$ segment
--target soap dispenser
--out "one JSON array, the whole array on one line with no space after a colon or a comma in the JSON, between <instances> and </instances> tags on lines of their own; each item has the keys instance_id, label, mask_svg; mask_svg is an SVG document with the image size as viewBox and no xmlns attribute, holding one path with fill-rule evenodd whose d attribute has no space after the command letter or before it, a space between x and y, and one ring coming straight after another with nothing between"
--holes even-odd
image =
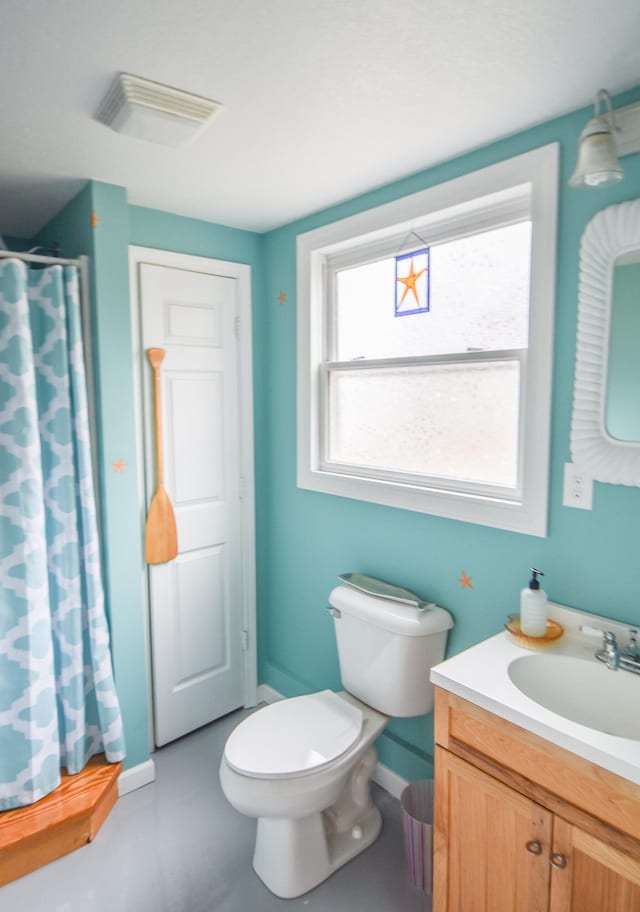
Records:
<instances>
[{"instance_id":1,"label":"soap dispenser","mask_svg":"<svg viewBox=\"0 0 640 912\"><path fill-rule=\"evenodd\" d=\"M520 624L521 632L527 636L541 638L546 634L547 611L547 595L541 587L537 577L545 574L541 571L531 567L532 577L527 587L521 591L520 602Z\"/></svg>"}]
</instances>

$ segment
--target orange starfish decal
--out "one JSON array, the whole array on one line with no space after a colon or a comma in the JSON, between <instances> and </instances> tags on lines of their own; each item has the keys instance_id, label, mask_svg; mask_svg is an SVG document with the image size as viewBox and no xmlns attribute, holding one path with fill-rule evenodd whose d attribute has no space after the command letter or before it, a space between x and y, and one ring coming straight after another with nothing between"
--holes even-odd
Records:
<instances>
[{"instance_id":1,"label":"orange starfish decal","mask_svg":"<svg viewBox=\"0 0 640 912\"><path fill-rule=\"evenodd\" d=\"M95 210L92 209L91 212L90 220L92 229L96 229L98 222L102 220L102 219L95 214Z\"/></svg>"},{"instance_id":2,"label":"orange starfish decal","mask_svg":"<svg viewBox=\"0 0 640 912\"><path fill-rule=\"evenodd\" d=\"M416 286L417 280L426 272L426 268L424 268L417 273L414 272L414 263L411 258L409 274L405 277L398 277L396 281L406 285L400 302L401 305L409 291L412 291L417 305L419 305L419 301Z\"/></svg>"},{"instance_id":3,"label":"orange starfish decal","mask_svg":"<svg viewBox=\"0 0 640 912\"><path fill-rule=\"evenodd\" d=\"M282 303L286 302L287 297L285 293L281 291L278 297L279 302Z\"/></svg>"},{"instance_id":4,"label":"orange starfish decal","mask_svg":"<svg viewBox=\"0 0 640 912\"><path fill-rule=\"evenodd\" d=\"M112 462L113 472L116 473L124 474L124 468L128 465L124 461L120 460L116 462Z\"/></svg>"},{"instance_id":5,"label":"orange starfish decal","mask_svg":"<svg viewBox=\"0 0 640 912\"><path fill-rule=\"evenodd\" d=\"M458 581L460 582L463 589L467 587L471 589L475 589L471 582L472 577L466 575L466 571L462 570L462 574Z\"/></svg>"}]
</instances>

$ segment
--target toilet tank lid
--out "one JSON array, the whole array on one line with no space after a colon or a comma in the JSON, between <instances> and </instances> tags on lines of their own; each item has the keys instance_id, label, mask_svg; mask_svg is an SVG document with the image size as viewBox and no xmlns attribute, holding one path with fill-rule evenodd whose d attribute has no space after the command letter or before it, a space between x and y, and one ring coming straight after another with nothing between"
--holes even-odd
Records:
<instances>
[{"instance_id":1,"label":"toilet tank lid","mask_svg":"<svg viewBox=\"0 0 640 912\"><path fill-rule=\"evenodd\" d=\"M423 637L449 630L454 626L454 620L447 610L434 605L422 610L407 604L368 594L348 586L336 586L328 596L331 606L346 614L354 616L399 635Z\"/></svg>"},{"instance_id":2,"label":"toilet tank lid","mask_svg":"<svg viewBox=\"0 0 640 912\"><path fill-rule=\"evenodd\" d=\"M227 763L239 773L258 778L276 778L307 773L327 765L347 751L359 737L363 723L363 714L359 708L332 691L324 691L283 700L260 709L240 723L227 740L224 753Z\"/></svg>"}]
</instances>

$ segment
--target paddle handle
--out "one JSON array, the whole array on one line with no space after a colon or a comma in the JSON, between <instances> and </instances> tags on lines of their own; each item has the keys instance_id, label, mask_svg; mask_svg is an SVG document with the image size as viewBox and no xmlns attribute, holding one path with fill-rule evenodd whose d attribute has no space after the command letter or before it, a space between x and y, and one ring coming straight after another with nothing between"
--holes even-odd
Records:
<instances>
[{"instance_id":1,"label":"paddle handle","mask_svg":"<svg viewBox=\"0 0 640 912\"><path fill-rule=\"evenodd\" d=\"M164 465L162 411L161 368L167 352L161 348L149 348L146 352L150 364L153 370L154 396L155 440L156 484L157 489L164 486Z\"/></svg>"}]
</instances>

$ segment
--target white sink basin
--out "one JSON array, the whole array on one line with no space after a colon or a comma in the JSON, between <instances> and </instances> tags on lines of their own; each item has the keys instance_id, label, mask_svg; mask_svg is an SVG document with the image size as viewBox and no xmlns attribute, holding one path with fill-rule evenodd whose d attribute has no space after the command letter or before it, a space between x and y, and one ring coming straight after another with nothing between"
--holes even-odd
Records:
<instances>
[{"instance_id":1,"label":"white sink basin","mask_svg":"<svg viewBox=\"0 0 640 912\"><path fill-rule=\"evenodd\" d=\"M559 654L546 654L538 653L518 657L511 660L508 666L508 676L516 687L527 697L548 710L574 722L600 732L622 738L640 740L640 714L638 710L638 699L640 695L640 678L624 670L612 671L594 658L585 659Z\"/></svg>"},{"instance_id":2,"label":"white sink basin","mask_svg":"<svg viewBox=\"0 0 640 912\"><path fill-rule=\"evenodd\" d=\"M542 652L525 649L505 631L479 643L435 666L430 673L432 682L447 691L542 738L640 786L640 676L624 670L611 671L594 657L601 641L584 634L584 626L614 631L620 644L628 642L629 627L621 622L549 602L549 616L563 627L564 633L553 648Z\"/></svg>"}]
</instances>

